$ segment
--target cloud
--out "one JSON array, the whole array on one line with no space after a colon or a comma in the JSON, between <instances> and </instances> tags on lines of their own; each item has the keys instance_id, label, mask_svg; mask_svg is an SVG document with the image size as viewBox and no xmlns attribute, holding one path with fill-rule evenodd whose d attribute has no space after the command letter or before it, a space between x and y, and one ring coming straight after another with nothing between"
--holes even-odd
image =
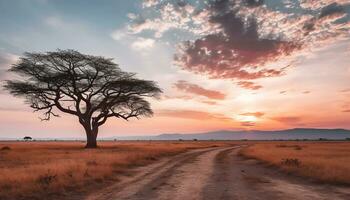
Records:
<instances>
[{"instance_id":1,"label":"cloud","mask_svg":"<svg viewBox=\"0 0 350 200\"><path fill-rule=\"evenodd\" d=\"M193 98L195 97L188 95L178 95L174 96L164 95L161 97L163 100L174 99L189 100L195 99ZM198 102L210 105L217 105L218 103L216 101L210 100L197 100Z\"/></svg>"},{"instance_id":2,"label":"cloud","mask_svg":"<svg viewBox=\"0 0 350 200\"><path fill-rule=\"evenodd\" d=\"M224 99L226 95L218 91L214 90L209 90L202 87L198 85L194 84L188 82L183 80L180 80L174 84L174 87L179 90L182 91L189 93L207 97L207 98L220 100Z\"/></svg>"},{"instance_id":3,"label":"cloud","mask_svg":"<svg viewBox=\"0 0 350 200\"><path fill-rule=\"evenodd\" d=\"M300 6L305 9L312 9L310 10L320 9L330 4L335 3L342 5L345 5L350 4L350 2L347 0L300 0Z\"/></svg>"},{"instance_id":4,"label":"cloud","mask_svg":"<svg viewBox=\"0 0 350 200\"><path fill-rule=\"evenodd\" d=\"M348 31L350 26L346 23L336 22L348 15L345 10L344 6L335 2L323 6L325 7L320 7L319 15L313 17L306 21L303 28L304 32L304 36L307 36L312 33L314 38L321 41L326 41L337 37L342 36L344 30Z\"/></svg>"},{"instance_id":5,"label":"cloud","mask_svg":"<svg viewBox=\"0 0 350 200\"><path fill-rule=\"evenodd\" d=\"M257 118L259 118L265 115L265 113L261 112L245 112L247 113L242 113L239 115L246 116L253 116Z\"/></svg>"},{"instance_id":6,"label":"cloud","mask_svg":"<svg viewBox=\"0 0 350 200\"><path fill-rule=\"evenodd\" d=\"M333 4L330 4L326 6L321 9L321 12L319 16L320 19L325 17L334 15L343 14L345 11L342 5L335 3L331 3Z\"/></svg>"},{"instance_id":7,"label":"cloud","mask_svg":"<svg viewBox=\"0 0 350 200\"><path fill-rule=\"evenodd\" d=\"M308 94L312 92L310 91L304 91L301 93L306 94Z\"/></svg>"},{"instance_id":8,"label":"cloud","mask_svg":"<svg viewBox=\"0 0 350 200\"><path fill-rule=\"evenodd\" d=\"M157 38L162 37L163 33L172 29L179 29L192 30L192 28L189 28L189 23L191 23L191 17L195 8L184 1L175 1L171 3L163 3L161 7L156 10L159 10L160 17L152 19L143 17L144 16L139 16L133 19L133 23L131 23L128 27L129 32L133 34L141 33L146 30L150 30L154 31ZM202 26L202 24L198 25L196 26Z\"/></svg>"},{"instance_id":9,"label":"cloud","mask_svg":"<svg viewBox=\"0 0 350 200\"><path fill-rule=\"evenodd\" d=\"M286 91L281 91L278 93L282 94L286 94L288 92Z\"/></svg>"},{"instance_id":10,"label":"cloud","mask_svg":"<svg viewBox=\"0 0 350 200\"><path fill-rule=\"evenodd\" d=\"M339 92L344 93L350 92L350 88L346 89L344 89Z\"/></svg>"},{"instance_id":11,"label":"cloud","mask_svg":"<svg viewBox=\"0 0 350 200\"><path fill-rule=\"evenodd\" d=\"M260 85L255 84L254 82L248 81L240 81L236 84L243 88L253 90L257 90L262 88L262 86Z\"/></svg>"},{"instance_id":12,"label":"cloud","mask_svg":"<svg viewBox=\"0 0 350 200\"><path fill-rule=\"evenodd\" d=\"M233 120L221 114L215 114L207 112L191 110L158 110L160 111L156 111L157 115L158 116L171 117L188 119L201 120Z\"/></svg>"},{"instance_id":13,"label":"cloud","mask_svg":"<svg viewBox=\"0 0 350 200\"><path fill-rule=\"evenodd\" d=\"M285 124L295 125L300 124L300 123L302 120L302 118L301 117L293 116L277 116L279 117L275 117L271 118L271 119L279 122Z\"/></svg>"},{"instance_id":14,"label":"cloud","mask_svg":"<svg viewBox=\"0 0 350 200\"><path fill-rule=\"evenodd\" d=\"M143 0L142 6L145 7L150 7L155 6L160 3L159 0Z\"/></svg>"},{"instance_id":15,"label":"cloud","mask_svg":"<svg viewBox=\"0 0 350 200\"><path fill-rule=\"evenodd\" d=\"M345 110L341 111L344 112L348 113L349 112L350 114L350 109Z\"/></svg>"},{"instance_id":16,"label":"cloud","mask_svg":"<svg viewBox=\"0 0 350 200\"><path fill-rule=\"evenodd\" d=\"M242 125L240 126L252 127L250 126L254 126L257 124L254 122L249 121L245 121L240 123Z\"/></svg>"},{"instance_id":17,"label":"cloud","mask_svg":"<svg viewBox=\"0 0 350 200\"><path fill-rule=\"evenodd\" d=\"M188 95L178 95L174 96L164 95L163 94L162 99L181 99L186 100L193 99L193 97Z\"/></svg>"},{"instance_id":18,"label":"cloud","mask_svg":"<svg viewBox=\"0 0 350 200\"><path fill-rule=\"evenodd\" d=\"M348 8L349 0L302 0L293 2L292 9L272 8L270 4L266 4L261 0L220 0L203 3L196 1L185 1L163 0L157 7L157 11L153 8L146 8L148 13L153 13L152 17L136 17L129 26L130 33L137 34L146 31L153 31L156 38L161 38L165 32L175 29L192 33L191 40L182 39L177 48L174 58L175 64L182 69L188 71L217 79L228 79L242 81L250 81L262 78L277 77L287 74L287 68L283 66L273 66L274 62L283 60L286 66L293 62L294 56L307 53L341 39L350 38L349 34L350 26ZM250 87L251 83L241 82L240 84L248 89L259 89L259 85ZM292 5L287 3L282 5Z\"/></svg>"},{"instance_id":19,"label":"cloud","mask_svg":"<svg viewBox=\"0 0 350 200\"><path fill-rule=\"evenodd\" d=\"M217 105L217 102L215 101L207 101L205 100L200 102L203 103L210 105Z\"/></svg>"},{"instance_id":20,"label":"cloud","mask_svg":"<svg viewBox=\"0 0 350 200\"><path fill-rule=\"evenodd\" d=\"M289 55L301 47L298 43L291 41L287 41L277 38L263 38L259 36L259 33L257 21L253 18L244 19L239 14L240 9L235 8L231 8L236 5L232 1L226 0L220 1L212 1L208 8L211 14L209 22L218 26L220 31L216 33L204 36L194 41L186 41L180 46L178 52L175 57L176 64L185 70L191 71L200 74L205 74L212 78L237 79L249 80L267 77L273 77L283 75L283 69L272 69L261 67L266 63L274 61L283 56Z\"/></svg>"},{"instance_id":21,"label":"cloud","mask_svg":"<svg viewBox=\"0 0 350 200\"><path fill-rule=\"evenodd\" d=\"M154 46L155 40L148 38L144 38L140 37L135 40L137 41L134 41L131 45L132 48L136 50L145 50L150 49Z\"/></svg>"}]
</instances>

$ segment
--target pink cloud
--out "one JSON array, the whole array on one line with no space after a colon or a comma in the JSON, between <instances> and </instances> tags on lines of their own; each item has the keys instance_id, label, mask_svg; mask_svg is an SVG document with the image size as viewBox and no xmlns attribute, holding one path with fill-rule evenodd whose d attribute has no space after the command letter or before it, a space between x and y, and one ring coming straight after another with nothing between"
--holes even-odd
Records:
<instances>
[{"instance_id":1,"label":"pink cloud","mask_svg":"<svg viewBox=\"0 0 350 200\"><path fill-rule=\"evenodd\" d=\"M219 91L206 89L198 85L190 83L186 81L182 80L180 80L174 84L175 88L176 88L181 91L202 96L204 96L211 99L216 99L221 100L225 98L225 94L224 94L220 92Z\"/></svg>"},{"instance_id":2,"label":"pink cloud","mask_svg":"<svg viewBox=\"0 0 350 200\"><path fill-rule=\"evenodd\" d=\"M246 116L253 116L259 118L265 115L265 113L261 112L246 112L248 113L243 113L239 115Z\"/></svg>"},{"instance_id":3,"label":"pink cloud","mask_svg":"<svg viewBox=\"0 0 350 200\"><path fill-rule=\"evenodd\" d=\"M217 105L217 102L213 101L200 101L203 103L210 105Z\"/></svg>"},{"instance_id":4,"label":"pink cloud","mask_svg":"<svg viewBox=\"0 0 350 200\"><path fill-rule=\"evenodd\" d=\"M164 0L161 4L157 5L159 12L155 13L154 18L136 18L129 27L130 33L140 33L147 30L155 31L155 37L162 37L164 33L173 29L180 29L194 34L195 39L181 42L174 57L175 64L184 70L218 79L228 79L242 81L249 81L257 79L281 76L287 74L287 68L283 66L273 68L270 64L276 61L286 60L286 65L294 61L292 56L298 53L303 54L341 39L350 38L349 33L350 29L349 14L347 10L350 4L348 0L303 0L294 2L292 6L295 12L287 12L281 9L272 9L269 5L265 5L263 0L232 0L210 1L201 7L198 2ZM236 82L247 89L259 89L259 85L250 87L253 83L241 82Z\"/></svg>"},{"instance_id":5,"label":"pink cloud","mask_svg":"<svg viewBox=\"0 0 350 200\"><path fill-rule=\"evenodd\" d=\"M277 117L272 117L271 119L279 122L285 124L292 125L296 125L301 124L302 120L302 118L297 116L275 116Z\"/></svg>"},{"instance_id":6,"label":"pink cloud","mask_svg":"<svg viewBox=\"0 0 350 200\"><path fill-rule=\"evenodd\" d=\"M302 8L314 10L315 9L319 9L324 7L330 4L335 3L342 5L350 4L350 2L347 0L300 0L300 5Z\"/></svg>"},{"instance_id":7,"label":"pink cloud","mask_svg":"<svg viewBox=\"0 0 350 200\"><path fill-rule=\"evenodd\" d=\"M289 55L301 47L297 42L287 41L277 38L260 38L257 21L252 18L246 23L242 17L238 13L239 9L231 9L235 4L228 0L220 1L211 2L208 8L211 14L209 20L209 22L215 25L218 32L206 35L194 41L186 41L179 47L178 52L175 56L176 64L185 70L191 71L195 73L207 75L212 78L237 79L249 80L267 77L273 77L282 75L285 69L270 69L262 66L267 63L276 60L281 57Z\"/></svg>"},{"instance_id":8,"label":"pink cloud","mask_svg":"<svg viewBox=\"0 0 350 200\"><path fill-rule=\"evenodd\" d=\"M344 93L350 92L350 88L348 89L344 89L339 92Z\"/></svg>"},{"instance_id":9,"label":"pink cloud","mask_svg":"<svg viewBox=\"0 0 350 200\"><path fill-rule=\"evenodd\" d=\"M254 82L248 81L240 81L236 84L243 88L253 90L257 90L262 88L262 86L260 85L255 84Z\"/></svg>"},{"instance_id":10,"label":"pink cloud","mask_svg":"<svg viewBox=\"0 0 350 200\"><path fill-rule=\"evenodd\" d=\"M159 0L143 0L143 7L150 7L158 5L160 2Z\"/></svg>"},{"instance_id":11,"label":"pink cloud","mask_svg":"<svg viewBox=\"0 0 350 200\"><path fill-rule=\"evenodd\" d=\"M181 118L199 120L233 120L221 114L216 114L207 112L191 110L158 110L160 111L156 111L157 115L157 116L170 117Z\"/></svg>"},{"instance_id":12,"label":"pink cloud","mask_svg":"<svg viewBox=\"0 0 350 200\"><path fill-rule=\"evenodd\" d=\"M245 121L246 122L241 122L241 126L247 126L248 127L255 126L255 122Z\"/></svg>"}]
</instances>

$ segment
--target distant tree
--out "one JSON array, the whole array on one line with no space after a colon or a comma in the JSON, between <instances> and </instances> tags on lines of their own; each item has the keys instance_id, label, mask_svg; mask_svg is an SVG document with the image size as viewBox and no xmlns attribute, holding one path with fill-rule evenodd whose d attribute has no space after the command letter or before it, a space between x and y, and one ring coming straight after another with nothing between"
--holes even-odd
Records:
<instances>
[{"instance_id":1,"label":"distant tree","mask_svg":"<svg viewBox=\"0 0 350 200\"><path fill-rule=\"evenodd\" d=\"M28 141L32 140L32 137L28 136L25 136L23 139L23 140Z\"/></svg>"},{"instance_id":2,"label":"distant tree","mask_svg":"<svg viewBox=\"0 0 350 200\"><path fill-rule=\"evenodd\" d=\"M13 95L25 98L27 103L36 111L43 110L44 114L43 120L50 120L51 116L58 116L56 110L76 116L86 132L87 139L86 148L94 148L98 146L96 140L98 133L99 127L105 123L111 117L119 118L125 120L132 118L138 118L142 116L151 116L153 113L146 98L159 96L161 90L155 82L136 78L134 73L123 72L111 59L102 57L82 54L77 51L71 50L59 50L55 52L37 53L26 53L20 59L18 63L13 65L9 71L18 75L22 79L18 80L6 80L5 88Z\"/></svg>"}]
</instances>

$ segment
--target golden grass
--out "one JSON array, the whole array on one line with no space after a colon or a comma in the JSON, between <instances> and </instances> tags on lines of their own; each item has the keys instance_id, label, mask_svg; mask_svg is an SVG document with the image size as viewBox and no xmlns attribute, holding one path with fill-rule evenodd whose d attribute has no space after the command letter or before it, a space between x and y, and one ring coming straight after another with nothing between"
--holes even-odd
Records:
<instances>
[{"instance_id":1,"label":"golden grass","mask_svg":"<svg viewBox=\"0 0 350 200\"><path fill-rule=\"evenodd\" d=\"M248 157L257 159L278 167L288 172L292 172L305 177L309 177L322 182L346 184L350 184L350 142L268 142L264 143L255 144L241 150L241 155ZM298 164L295 162L288 162L292 159L297 160ZM289 161L285 162L287 158Z\"/></svg>"},{"instance_id":2,"label":"golden grass","mask_svg":"<svg viewBox=\"0 0 350 200\"><path fill-rule=\"evenodd\" d=\"M101 142L99 149L83 149L84 144L79 142L4 142L0 144L0 199L50 199L54 196L59 197L68 192L76 191L85 192L93 188L95 184L115 179L126 170L131 167L147 164L161 157L174 155L185 151L192 148L200 148L209 147L215 145L228 145L228 143L198 142ZM1 149L6 146L10 147L10 149Z\"/></svg>"}]
</instances>

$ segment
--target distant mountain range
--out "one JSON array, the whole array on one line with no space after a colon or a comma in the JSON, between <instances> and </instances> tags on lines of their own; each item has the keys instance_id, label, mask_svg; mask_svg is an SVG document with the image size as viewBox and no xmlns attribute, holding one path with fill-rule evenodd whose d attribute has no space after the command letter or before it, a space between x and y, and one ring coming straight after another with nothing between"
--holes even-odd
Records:
<instances>
[{"instance_id":1,"label":"distant mountain range","mask_svg":"<svg viewBox=\"0 0 350 200\"><path fill-rule=\"evenodd\" d=\"M162 134L154 136L120 136L99 138L99 140L195 140L193 139L202 140L317 140L321 139L328 140L343 140L347 139L350 140L350 130L342 129L324 129L302 128L296 128L294 129L281 130L273 131L261 131L257 130L243 131L227 131L227 130L207 132L202 133L182 134L177 133L171 134ZM32 139L41 140L83 140L84 142L85 138L84 137L76 138L34 138ZM12 140L21 139L23 138L0 138L0 140Z\"/></svg>"},{"instance_id":2,"label":"distant mountain range","mask_svg":"<svg viewBox=\"0 0 350 200\"><path fill-rule=\"evenodd\" d=\"M333 140L339 140L350 139L350 130L342 129L323 129L301 128L292 129L273 131L261 131L257 130L245 131L225 131L227 130L201 133L187 134L163 134L155 136L127 136L104 138L112 140L114 139L121 140L191 140L195 139L200 140L297 140L297 139L301 140L305 139L312 140L326 139Z\"/></svg>"}]
</instances>

